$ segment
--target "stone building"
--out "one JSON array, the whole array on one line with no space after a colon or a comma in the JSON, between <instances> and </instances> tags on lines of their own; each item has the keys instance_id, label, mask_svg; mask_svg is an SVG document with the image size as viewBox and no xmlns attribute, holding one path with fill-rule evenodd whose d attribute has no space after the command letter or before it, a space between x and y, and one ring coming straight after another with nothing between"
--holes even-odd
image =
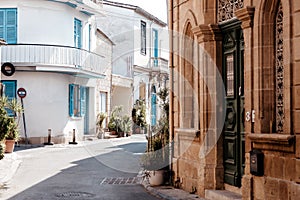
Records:
<instances>
[{"instance_id":1,"label":"stone building","mask_svg":"<svg viewBox=\"0 0 300 200\"><path fill-rule=\"evenodd\" d=\"M170 82L172 93L170 101L170 125L171 139L174 143L172 158L173 181L175 185L190 192L194 192L209 199L217 199L219 193L233 195L245 199L298 199L300 194L300 92L300 54L298 49L300 44L300 0L262 0L258 1L242 0L168 0L169 16L169 26L172 31L170 47Z\"/></svg>"}]
</instances>

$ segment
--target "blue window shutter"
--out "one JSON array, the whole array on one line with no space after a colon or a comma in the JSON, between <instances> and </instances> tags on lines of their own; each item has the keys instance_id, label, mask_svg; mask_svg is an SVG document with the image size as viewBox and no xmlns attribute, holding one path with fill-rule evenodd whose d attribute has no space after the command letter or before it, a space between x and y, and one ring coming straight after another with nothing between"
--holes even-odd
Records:
<instances>
[{"instance_id":1,"label":"blue window shutter","mask_svg":"<svg viewBox=\"0 0 300 200\"><path fill-rule=\"evenodd\" d=\"M5 11L0 9L0 37L1 39L5 39L5 33L4 35L5 28L4 19Z\"/></svg>"},{"instance_id":2,"label":"blue window shutter","mask_svg":"<svg viewBox=\"0 0 300 200\"><path fill-rule=\"evenodd\" d=\"M157 98L155 93L154 92L151 96L151 124L152 126L156 125L156 108L157 110L156 105Z\"/></svg>"},{"instance_id":3,"label":"blue window shutter","mask_svg":"<svg viewBox=\"0 0 300 200\"><path fill-rule=\"evenodd\" d=\"M75 85L71 84L69 86L69 116L74 116L73 109L74 111L74 86Z\"/></svg>"},{"instance_id":4,"label":"blue window shutter","mask_svg":"<svg viewBox=\"0 0 300 200\"><path fill-rule=\"evenodd\" d=\"M10 101L16 98L16 81L2 81L3 85L5 86L5 90L4 94L8 99ZM8 115L10 116L14 116L14 114L12 110L7 110Z\"/></svg>"},{"instance_id":5,"label":"blue window shutter","mask_svg":"<svg viewBox=\"0 0 300 200\"><path fill-rule=\"evenodd\" d=\"M157 60L158 56L158 31L155 29L153 29L153 52L154 62L154 66L158 66L158 58Z\"/></svg>"},{"instance_id":6,"label":"blue window shutter","mask_svg":"<svg viewBox=\"0 0 300 200\"><path fill-rule=\"evenodd\" d=\"M80 107L81 105L80 109L81 113L80 112L81 116L84 116L86 112L85 108L86 110L86 87L81 86L80 89Z\"/></svg>"},{"instance_id":7,"label":"blue window shutter","mask_svg":"<svg viewBox=\"0 0 300 200\"><path fill-rule=\"evenodd\" d=\"M17 43L17 10L15 9L7 9L6 12L6 42L9 44L13 44Z\"/></svg>"},{"instance_id":8,"label":"blue window shutter","mask_svg":"<svg viewBox=\"0 0 300 200\"><path fill-rule=\"evenodd\" d=\"M74 23L74 46L78 48L81 48L82 46L81 47L82 43L82 28L81 21L75 18Z\"/></svg>"}]
</instances>

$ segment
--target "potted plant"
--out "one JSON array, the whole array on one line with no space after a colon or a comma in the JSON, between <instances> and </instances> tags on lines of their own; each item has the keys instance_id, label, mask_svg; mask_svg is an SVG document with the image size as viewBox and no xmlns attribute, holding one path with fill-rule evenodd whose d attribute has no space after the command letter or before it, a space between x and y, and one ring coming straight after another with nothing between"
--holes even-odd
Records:
<instances>
[{"instance_id":1,"label":"potted plant","mask_svg":"<svg viewBox=\"0 0 300 200\"><path fill-rule=\"evenodd\" d=\"M121 130L121 120L122 122L121 114L122 110L123 112L123 107L121 106L115 106L112 110L109 121L108 125L109 131L110 131L112 135L117 135Z\"/></svg>"},{"instance_id":2,"label":"potted plant","mask_svg":"<svg viewBox=\"0 0 300 200\"><path fill-rule=\"evenodd\" d=\"M145 171L145 176L149 178L150 185L161 185L164 181L163 177L168 168L169 164L169 100L168 95L169 97L169 92L167 88L163 88L157 93L160 101L160 107L162 108L162 112L159 120L157 125L153 129L152 136L148 137L148 148L146 153L141 158L141 164Z\"/></svg>"},{"instance_id":3,"label":"potted plant","mask_svg":"<svg viewBox=\"0 0 300 200\"><path fill-rule=\"evenodd\" d=\"M14 119L15 118L10 117L9 116L7 125L8 129L8 132L5 138L5 144L6 148L5 152L8 153L12 153L14 149L15 143L19 138L19 133L18 126Z\"/></svg>"},{"instance_id":4,"label":"potted plant","mask_svg":"<svg viewBox=\"0 0 300 200\"><path fill-rule=\"evenodd\" d=\"M8 153L14 152L13 151L15 143L19 138L19 132L18 125L20 117L21 112L23 111L22 108L21 104L18 103L16 99L11 100L13 101L8 101L7 97L1 97L0 102L0 107L1 105L0 112L0 133L2 133L2 138L4 135L5 144L6 148L5 152ZM8 111L9 109L12 114L12 116L8 116L7 109Z\"/></svg>"},{"instance_id":5,"label":"potted plant","mask_svg":"<svg viewBox=\"0 0 300 200\"><path fill-rule=\"evenodd\" d=\"M144 154L141 157L141 166L143 167L144 171L144 178L148 178L149 182L151 186L158 186L163 184L164 182L164 176L166 171L165 169L168 165L168 151L167 151L162 147L162 143L161 139L158 137L153 140L151 151L150 149Z\"/></svg>"},{"instance_id":6,"label":"potted plant","mask_svg":"<svg viewBox=\"0 0 300 200\"><path fill-rule=\"evenodd\" d=\"M103 129L103 123L107 116L107 114L102 112L98 114L97 117L96 125L97 129L96 134L97 134L97 138L102 139L103 137L104 132Z\"/></svg>"},{"instance_id":7,"label":"potted plant","mask_svg":"<svg viewBox=\"0 0 300 200\"><path fill-rule=\"evenodd\" d=\"M121 128L125 135L127 136L131 135L130 133L132 124L130 118L130 116L126 115L125 114L122 118L122 123L121 121L122 126Z\"/></svg>"},{"instance_id":8,"label":"potted plant","mask_svg":"<svg viewBox=\"0 0 300 200\"><path fill-rule=\"evenodd\" d=\"M146 118L146 107L145 100L143 99L137 99L133 107L132 112L132 120L134 124L133 127L133 133L135 134L144 133L144 130L147 125Z\"/></svg>"}]
</instances>

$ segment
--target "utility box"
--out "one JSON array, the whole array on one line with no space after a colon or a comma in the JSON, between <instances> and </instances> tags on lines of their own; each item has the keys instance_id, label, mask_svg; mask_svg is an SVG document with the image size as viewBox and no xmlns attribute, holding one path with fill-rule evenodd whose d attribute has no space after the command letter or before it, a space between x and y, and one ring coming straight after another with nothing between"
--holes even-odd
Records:
<instances>
[{"instance_id":1,"label":"utility box","mask_svg":"<svg viewBox=\"0 0 300 200\"><path fill-rule=\"evenodd\" d=\"M250 152L250 172L252 175L259 176L263 176L264 174L264 153L259 150L253 150L251 151Z\"/></svg>"}]
</instances>

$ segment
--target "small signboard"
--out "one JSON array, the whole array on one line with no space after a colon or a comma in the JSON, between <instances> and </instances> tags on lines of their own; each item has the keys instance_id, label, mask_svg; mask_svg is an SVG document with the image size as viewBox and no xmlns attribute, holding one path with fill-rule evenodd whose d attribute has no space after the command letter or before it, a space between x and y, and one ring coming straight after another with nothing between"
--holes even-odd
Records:
<instances>
[{"instance_id":1,"label":"small signboard","mask_svg":"<svg viewBox=\"0 0 300 200\"><path fill-rule=\"evenodd\" d=\"M5 62L7 63L2 64L1 68L1 72L6 76L12 76L15 72L15 68L13 64L11 63Z\"/></svg>"},{"instance_id":2,"label":"small signboard","mask_svg":"<svg viewBox=\"0 0 300 200\"><path fill-rule=\"evenodd\" d=\"M25 89L24 88L20 88L17 90L17 94L21 99L25 98L27 93Z\"/></svg>"}]
</instances>

